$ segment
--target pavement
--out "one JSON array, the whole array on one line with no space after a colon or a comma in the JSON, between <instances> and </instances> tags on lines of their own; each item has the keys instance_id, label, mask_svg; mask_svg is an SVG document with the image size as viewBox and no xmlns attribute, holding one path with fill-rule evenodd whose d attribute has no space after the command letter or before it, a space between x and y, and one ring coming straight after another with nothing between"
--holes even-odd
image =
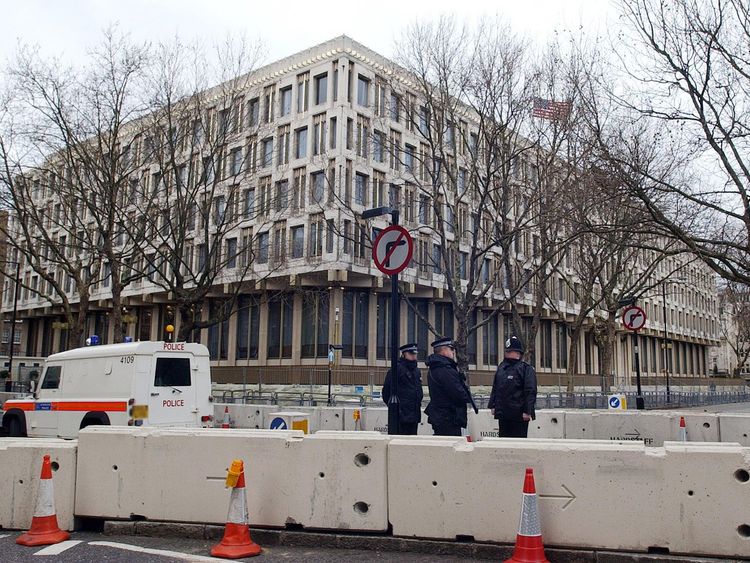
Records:
<instances>
[{"instance_id":1,"label":"pavement","mask_svg":"<svg viewBox=\"0 0 750 563\"><path fill-rule=\"evenodd\" d=\"M210 549L217 541L171 537L112 536L89 532L73 533L69 541L52 546L31 548L17 545L14 540L20 533L3 531L0 535L0 559L4 563L28 562L42 563L46 560L57 563L130 563L135 562L154 563L227 561L210 557ZM311 561L338 563L362 561L411 561L420 563L461 561L466 559L458 557L426 554L314 547L272 546L264 548L260 557L245 559L241 561L268 561L272 562ZM476 561L492 561L489 559L472 559Z\"/></svg>"}]
</instances>

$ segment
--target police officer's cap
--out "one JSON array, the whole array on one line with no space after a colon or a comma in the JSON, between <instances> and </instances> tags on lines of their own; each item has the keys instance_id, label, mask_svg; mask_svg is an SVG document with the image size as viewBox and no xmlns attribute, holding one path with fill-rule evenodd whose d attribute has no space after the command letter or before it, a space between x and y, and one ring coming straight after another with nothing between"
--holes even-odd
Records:
<instances>
[{"instance_id":1,"label":"police officer's cap","mask_svg":"<svg viewBox=\"0 0 750 563\"><path fill-rule=\"evenodd\" d=\"M521 353L524 353L525 349L523 343L519 338L515 336L511 336L506 340L505 345L505 352L513 351Z\"/></svg>"},{"instance_id":2,"label":"police officer's cap","mask_svg":"<svg viewBox=\"0 0 750 563\"><path fill-rule=\"evenodd\" d=\"M417 343L409 343L401 346L399 349L401 353L414 353L414 354L418 353L418 348Z\"/></svg>"},{"instance_id":3,"label":"police officer's cap","mask_svg":"<svg viewBox=\"0 0 750 563\"><path fill-rule=\"evenodd\" d=\"M455 349L455 345L451 337L442 337L432 342L431 346L435 349L446 346Z\"/></svg>"}]
</instances>

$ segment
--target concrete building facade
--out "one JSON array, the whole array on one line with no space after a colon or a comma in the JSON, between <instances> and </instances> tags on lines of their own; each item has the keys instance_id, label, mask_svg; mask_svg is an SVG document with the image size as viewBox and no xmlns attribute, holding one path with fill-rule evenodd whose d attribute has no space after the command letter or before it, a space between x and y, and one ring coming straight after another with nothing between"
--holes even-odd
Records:
<instances>
[{"instance_id":1,"label":"concrete building facade","mask_svg":"<svg viewBox=\"0 0 750 563\"><path fill-rule=\"evenodd\" d=\"M339 37L255 71L232 114L235 124L223 166L230 167L242 198L211 203L222 215L232 205L238 220L226 234L226 252L237 253L239 269L244 241L253 241L255 257L251 276L237 281L231 262L216 284L216 296L226 284L242 284L242 294L231 317L194 335L209 347L216 379L236 382L323 383L327 374L329 344L341 344L334 367L336 383L379 383L389 363L389 281L372 263L366 235L352 215L370 207L398 204L405 225L415 234L416 260L402 275L403 289L416 309L402 305L401 340L418 342L424 358L433 335L420 317L428 318L438 333L451 335L455 320L442 273L423 258L435 245L419 228L432 220L407 178L421 173L413 155L422 151L418 125L401 110L404 95L411 95L419 106L419 92L393 91L388 85L393 63L346 37ZM689 262L679 273L690 282L673 287L663 298L660 291L647 292L641 300L650 321L640 337L642 372L655 383L667 368L674 378L694 378L708 375L707 347L717 342L718 309L714 277L699 262ZM24 322L18 352L29 357L45 356L65 348L66 330L58 307L45 298L39 279L28 265L24 265L18 310ZM569 290L555 277L551 285L559 306L544 313L537 339L534 362L543 382L563 384L568 359L569 323L578 308ZM176 322L173 297L147 276L125 288L127 334L138 340L169 338L164 326ZM502 355L502 344L511 331L509 315L501 314L469 338L469 361L479 383L488 383ZM110 292L105 278L94 291L88 330L106 342L112 339ZM598 385L599 354L590 330L580 344L577 382ZM629 384L634 370L632 340L622 331L615 351L617 383ZM5 319L13 306L13 282L6 278L2 306ZM503 301L504 289L498 286L485 300L487 315ZM654 278L668 280L675 263L666 261L654 271ZM519 296L519 302L530 312L531 293ZM394 158L385 147L401 146L401 158ZM143 170L145 178L158 172L154 164ZM40 195L40 201L54 201L54 192ZM382 229L386 221L377 219L373 226ZM664 348L664 326L671 344ZM211 294L204 310L209 315Z\"/></svg>"}]
</instances>

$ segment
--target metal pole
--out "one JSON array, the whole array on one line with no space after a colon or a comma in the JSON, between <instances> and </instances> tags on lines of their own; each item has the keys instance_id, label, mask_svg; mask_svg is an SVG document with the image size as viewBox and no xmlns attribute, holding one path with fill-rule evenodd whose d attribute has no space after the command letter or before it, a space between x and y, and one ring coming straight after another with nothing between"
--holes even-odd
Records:
<instances>
[{"instance_id":1,"label":"metal pole","mask_svg":"<svg viewBox=\"0 0 750 563\"><path fill-rule=\"evenodd\" d=\"M632 338L634 350L634 361L635 365L637 389L636 402L636 406L637 410L643 410L645 406L644 397L643 399L641 384L641 378L639 356L638 339L638 335L635 330L632 334Z\"/></svg>"},{"instance_id":2,"label":"metal pole","mask_svg":"<svg viewBox=\"0 0 750 563\"><path fill-rule=\"evenodd\" d=\"M17 317L17 309L20 280L20 262L16 262L16 273L14 293L14 303L11 324L11 328L9 342L9 356L8 371L11 382L13 379L13 372L12 374L13 365L15 332L15 328Z\"/></svg>"},{"instance_id":3,"label":"metal pole","mask_svg":"<svg viewBox=\"0 0 750 563\"><path fill-rule=\"evenodd\" d=\"M669 357L667 321L666 289L666 285L663 280L662 285L663 309L663 322L664 326L663 333L664 334L663 339L664 352L663 356L664 360L664 367L666 382L666 393L667 403L671 403L671 393L669 375L670 377L669 368Z\"/></svg>"},{"instance_id":4,"label":"metal pole","mask_svg":"<svg viewBox=\"0 0 750 563\"><path fill-rule=\"evenodd\" d=\"M327 383L328 387L327 396L327 406L332 406L332 372L333 356L334 352L332 347L329 347L328 366L328 379Z\"/></svg>"},{"instance_id":5,"label":"metal pole","mask_svg":"<svg viewBox=\"0 0 750 563\"><path fill-rule=\"evenodd\" d=\"M391 348L391 394L388 406L388 435L395 435L400 434L399 413L398 380L398 371L399 325L400 316L399 311L398 274L391 275ZM391 211L392 225L399 225L399 212L397 208Z\"/></svg>"}]
</instances>

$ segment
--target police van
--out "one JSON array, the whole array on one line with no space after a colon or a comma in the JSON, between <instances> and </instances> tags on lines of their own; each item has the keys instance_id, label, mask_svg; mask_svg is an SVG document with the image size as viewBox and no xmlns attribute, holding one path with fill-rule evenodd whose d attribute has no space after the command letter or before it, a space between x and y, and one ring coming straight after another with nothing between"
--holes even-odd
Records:
<instances>
[{"instance_id":1,"label":"police van","mask_svg":"<svg viewBox=\"0 0 750 563\"><path fill-rule=\"evenodd\" d=\"M207 348L201 344L147 341L85 347L50 355L47 359L33 395L27 398L5 401L2 423L4 434L13 436L76 438L80 429L90 425L169 426L199 427L213 425L209 355Z\"/></svg>"}]
</instances>

